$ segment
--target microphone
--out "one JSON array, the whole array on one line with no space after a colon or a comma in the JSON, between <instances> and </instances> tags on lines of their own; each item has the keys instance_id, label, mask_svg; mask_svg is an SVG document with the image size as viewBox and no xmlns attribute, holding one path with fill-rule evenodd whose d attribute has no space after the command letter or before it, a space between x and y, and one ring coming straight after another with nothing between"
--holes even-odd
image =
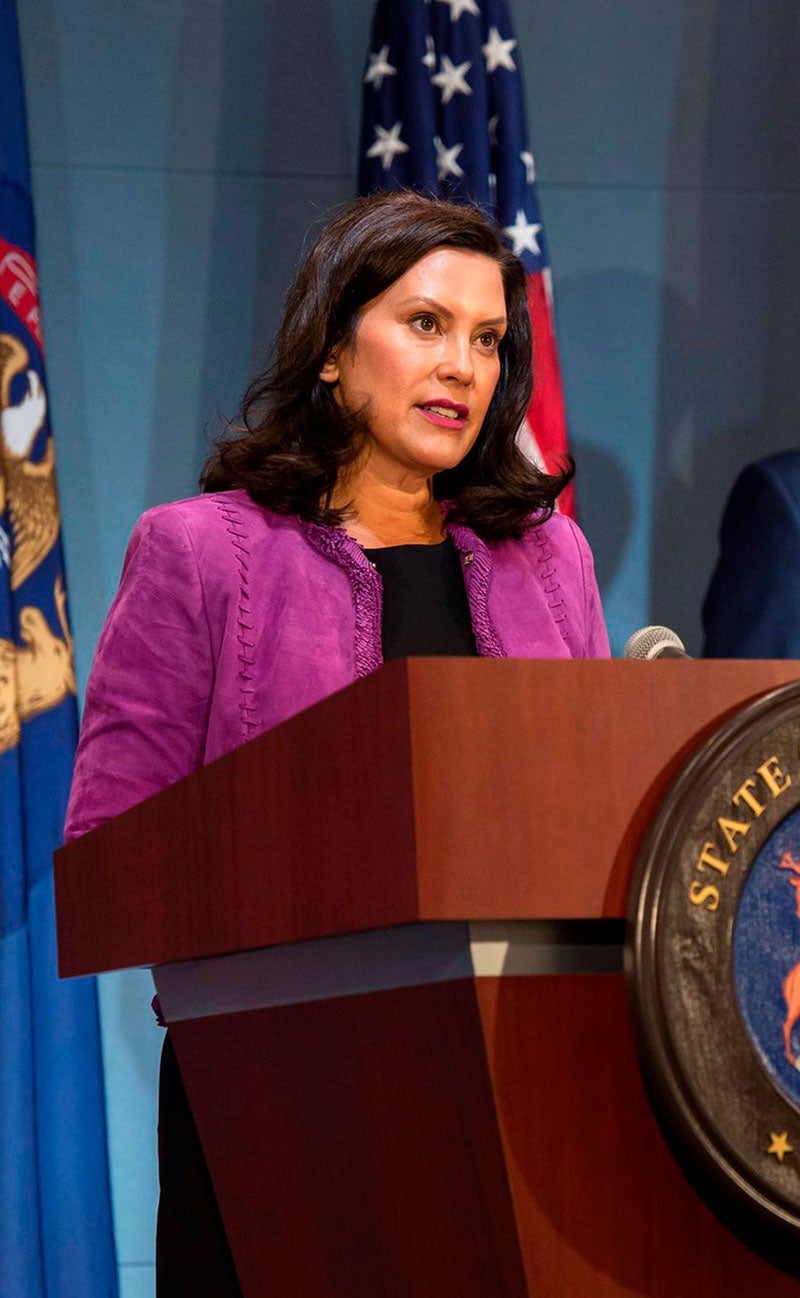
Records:
<instances>
[{"instance_id":1,"label":"microphone","mask_svg":"<svg viewBox=\"0 0 800 1298\"><path fill-rule=\"evenodd\" d=\"M689 659L691 656L686 652L685 647L679 636L671 629L661 626L647 626L633 633L629 638L624 649L625 659L648 660L667 658Z\"/></svg>"}]
</instances>

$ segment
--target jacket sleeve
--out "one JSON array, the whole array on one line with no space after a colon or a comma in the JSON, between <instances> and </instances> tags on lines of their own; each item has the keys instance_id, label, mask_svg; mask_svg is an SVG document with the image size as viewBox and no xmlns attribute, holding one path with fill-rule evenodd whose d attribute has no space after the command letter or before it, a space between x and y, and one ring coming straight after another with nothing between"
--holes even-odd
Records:
<instances>
[{"instance_id":1,"label":"jacket sleeve","mask_svg":"<svg viewBox=\"0 0 800 1298\"><path fill-rule=\"evenodd\" d=\"M595 574L593 556L587 540L580 529L573 521L567 519L578 551L582 581L584 624L583 645L575 645L575 656L586 658L610 658L609 640Z\"/></svg>"},{"instance_id":2,"label":"jacket sleeve","mask_svg":"<svg viewBox=\"0 0 800 1298\"><path fill-rule=\"evenodd\" d=\"M179 513L167 506L146 513L137 523L128 546L119 587L98 642L88 683L65 832L67 840L81 835L202 765L213 677L213 662L200 573L188 531Z\"/></svg>"},{"instance_id":3,"label":"jacket sleeve","mask_svg":"<svg viewBox=\"0 0 800 1298\"><path fill-rule=\"evenodd\" d=\"M761 462L747 467L734 485L721 525L719 559L703 606L704 654L708 657L800 657L800 509L782 471L772 462Z\"/></svg>"}]
</instances>

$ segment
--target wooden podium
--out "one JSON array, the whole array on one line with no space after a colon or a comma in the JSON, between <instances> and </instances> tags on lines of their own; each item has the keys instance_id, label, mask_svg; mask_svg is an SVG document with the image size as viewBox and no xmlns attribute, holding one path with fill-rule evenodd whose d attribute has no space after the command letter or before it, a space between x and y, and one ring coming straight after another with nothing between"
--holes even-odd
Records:
<instances>
[{"instance_id":1,"label":"wooden podium","mask_svg":"<svg viewBox=\"0 0 800 1298\"><path fill-rule=\"evenodd\" d=\"M706 735L744 703L800 675L798 664L774 662L574 662L421 659L393 663L64 848L55 858L61 974L67 975L151 964L209 1164L246 1298L628 1298L757 1293L762 1298L797 1295L800 1285L752 1253L719 1223L677 1167L648 1105L636 1061L621 969L621 943L628 885L640 839L671 777Z\"/></svg>"}]
</instances>

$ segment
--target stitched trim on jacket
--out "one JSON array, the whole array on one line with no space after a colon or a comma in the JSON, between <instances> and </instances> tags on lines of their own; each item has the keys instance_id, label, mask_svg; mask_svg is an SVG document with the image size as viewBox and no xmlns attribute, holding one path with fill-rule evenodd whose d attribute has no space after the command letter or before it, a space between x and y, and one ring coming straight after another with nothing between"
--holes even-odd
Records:
<instances>
[{"instance_id":1,"label":"stitched trim on jacket","mask_svg":"<svg viewBox=\"0 0 800 1298\"><path fill-rule=\"evenodd\" d=\"M545 593L552 618L558 628L563 640L569 641L569 629L567 617L567 606L562 596L560 583L557 576L556 565L550 545L542 527L532 530L531 538L538 548L536 556L537 564L537 571Z\"/></svg>"},{"instance_id":2,"label":"stitched trim on jacket","mask_svg":"<svg viewBox=\"0 0 800 1298\"><path fill-rule=\"evenodd\" d=\"M240 690L239 708L243 739L248 739L256 725L253 676L254 627L250 593L249 572L250 551L246 543L248 534L238 509L222 497L213 496L212 499L225 523L239 572L239 595L236 618L239 668L238 675Z\"/></svg>"},{"instance_id":3,"label":"stitched trim on jacket","mask_svg":"<svg viewBox=\"0 0 800 1298\"><path fill-rule=\"evenodd\" d=\"M358 544L342 530L300 520L307 539L318 551L344 571L350 583L355 619L354 661L356 678L362 678L382 665L382 582L379 574L371 565Z\"/></svg>"},{"instance_id":4,"label":"stitched trim on jacket","mask_svg":"<svg viewBox=\"0 0 800 1298\"><path fill-rule=\"evenodd\" d=\"M480 656L501 658L507 656L503 645L490 617L488 599L492 573L492 560L488 547L471 529L461 524L447 525L447 530L461 556L464 566L464 576L476 646Z\"/></svg>"}]
</instances>

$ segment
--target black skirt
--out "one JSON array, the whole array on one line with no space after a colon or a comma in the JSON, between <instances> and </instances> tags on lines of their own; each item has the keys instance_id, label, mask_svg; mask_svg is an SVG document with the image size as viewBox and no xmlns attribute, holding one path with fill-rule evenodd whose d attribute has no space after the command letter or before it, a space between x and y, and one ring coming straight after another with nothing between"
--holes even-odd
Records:
<instances>
[{"instance_id":1,"label":"black skirt","mask_svg":"<svg viewBox=\"0 0 800 1298\"><path fill-rule=\"evenodd\" d=\"M158 1210L156 1244L156 1298L243 1298L208 1170L170 1037L167 1032L162 1051L159 1090L158 1146L160 1194Z\"/></svg>"}]
</instances>

